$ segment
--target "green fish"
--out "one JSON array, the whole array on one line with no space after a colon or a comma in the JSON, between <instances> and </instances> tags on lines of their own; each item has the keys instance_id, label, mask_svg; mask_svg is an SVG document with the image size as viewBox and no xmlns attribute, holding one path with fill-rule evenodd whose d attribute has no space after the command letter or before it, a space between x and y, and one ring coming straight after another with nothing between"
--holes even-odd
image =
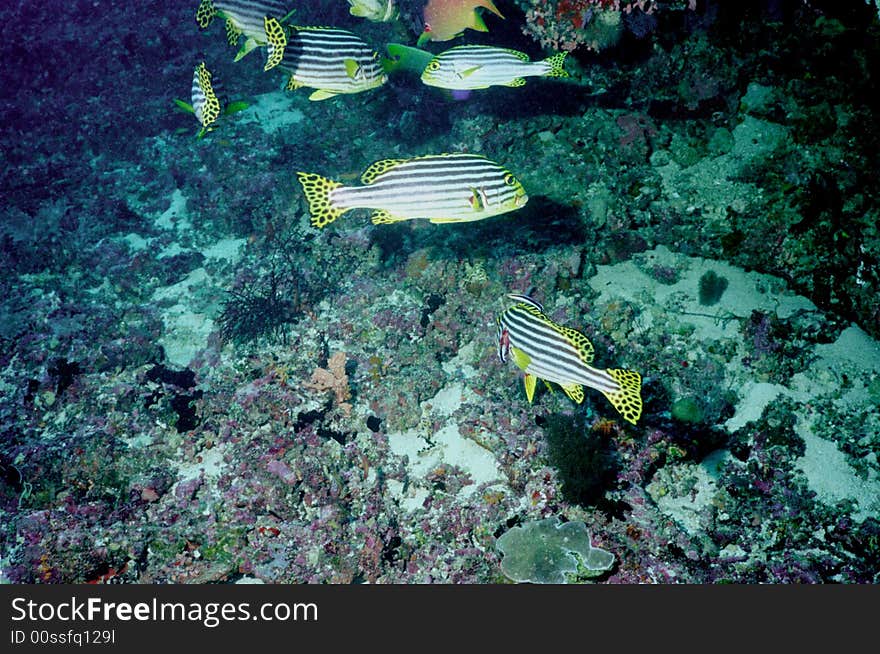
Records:
<instances>
[{"instance_id":1,"label":"green fish","mask_svg":"<svg viewBox=\"0 0 880 654\"><path fill-rule=\"evenodd\" d=\"M465 222L479 220L512 211L525 205L528 197L520 181L505 168L481 155L467 154L442 154L403 159L390 159L374 162L361 176L362 186L346 186L317 174L302 172L297 173L308 202L312 226L323 228L346 212L358 208L374 209L370 218L374 224L386 224L410 219L423 218L433 223Z\"/></svg>"},{"instance_id":2,"label":"green fish","mask_svg":"<svg viewBox=\"0 0 880 654\"><path fill-rule=\"evenodd\" d=\"M641 376L637 372L621 369L599 369L591 366L594 356L594 348L585 335L575 329L557 324L546 313L540 304L526 295L507 294L516 303L497 317L498 355L502 363L512 358L517 367L525 373L524 383L528 402L533 400L537 378L541 378L550 389L549 382L559 384L568 397L580 404L584 398L583 386L597 390L605 396L626 421L636 424L642 413Z\"/></svg>"},{"instance_id":3,"label":"green fish","mask_svg":"<svg viewBox=\"0 0 880 654\"><path fill-rule=\"evenodd\" d=\"M282 25L295 11L288 11L281 0L201 0L196 15L196 21L201 29L206 29L217 15L225 20L226 35L230 45L236 46L241 36L245 36L245 41L235 57L236 62L259 46L267 46L268 52L267 62L264 70L268 70L280 63L286 46L286 34Z\"/></svg>"},{"instance_id":4,"label":"green fish","mask_svg":"<svg viewBox=\"0 0 880 654\"><path fill-rule=\"evenodd\" d=\"M427 85L454 90L464 90L483 89L493 86L519 87L525 84L527 76L568 77L563 65L567 52L561 52L541 61L531 62L527 54L514 50L485 45L462 45L447 50L437 55L428 63L421 76L421 80Z\"/></svg>"}]
</instances>

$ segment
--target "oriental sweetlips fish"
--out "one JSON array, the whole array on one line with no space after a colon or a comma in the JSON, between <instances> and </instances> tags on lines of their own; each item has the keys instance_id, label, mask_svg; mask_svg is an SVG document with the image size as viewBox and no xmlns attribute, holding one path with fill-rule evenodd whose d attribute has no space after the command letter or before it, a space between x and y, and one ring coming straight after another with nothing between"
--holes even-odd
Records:
<instances>
[{"instance_id":1,"label":"oriental sweetlips fish","mask_svg":"<svg viewBox=\"0 0 880 654\"><path fill-rule=\"evenodd\" d=\"M247 108L249 104L241 101L226 103L221 97L221 88L219 83L208 69L204 60L196 66L193 75L191 93L192 105L178 99L174 99L177 106L187 112L193 114L202 126L197 138L201 138L216 127L217 120L224 115L228 115Z\"/></svg>"},{"instance_id":2,"label":"oriental sweetlips fish","mask_svg":"<svg viewBox=\"0 0 880 654\"><path fill-rule=\"evenodd\" d=\"M246 40L234 58L236 62L258 46L267 46L268 50L267 62L264 70L269 70L280 62L286 45L286 34L281 24L294 13L287 10L282 0L201 0L196 15L196 21L201 29L206 29L217 15L224 19L227 38L229 45L236 46L240 36L244 36Z\"/></svg>"},{"instance_id":3,"label":"oriental sweetlips fish","mask_svg":"<svg viewBox=\"0 0 880 654\"><path fill-rule=\"evenodd\" d=\"M312 27L290 26L290 39L279 67L291 73L287 86L288 91L306 87L317 89L309 96L309 100L321 100L340 94L352 94L376 88L384 84L387 78L378 54L358 36L346 30L329 27Z\"/></svg>"},{"instance_id":4,"label":"oriental sweetlips fish","mask_svg":"<svg viewBox=\"0 0 880 654\"><path fill-rule=\"evenodd\" d=\"M374 224L384 224L423 217L433 223L445 223L474 221L509 212L524 206L529 198L519 180L505 168L483 156L470 154L439 154L406 159L381 160L370 165L361 177L362 186L344 186L340 183L312 173L297 172L306 196L313 226L323 228L349 210L360 208L374 209L370 218Z\"/></svg>"},{"instance_id":5,"label":"oriental sweetlips fish","mask_svg":"<svg viewBox=\"0 0 880 654\"><path fill-rule=\"evenodd\" d=\"M528 55L520 51L484 45L462 45L447 50L435 56L428 64L421 75L421 81L427 85L454 90L484 89L493 86L519 87L526 83L525 76L568 77L563 65L567 52L561 52L541 61L530 62Z\"/></svg>"},{"instance_id":6,"label":"oriental sweetlips fish","mask_svg":"<svg viewBox=\"0 0 880 654\"><path fill-rule=\"evenodd\" d=\"M574 329L557 324L546 313L540 304L526 295L507 294L516 303L501 313L497 319L498 331L498 355L503 363L512 358L514 362L525 374L525 392L530 403L533 399L537 378L541 378L549 387L549 381L559 384L568 397L580 404L584 399L583 386L601 391L626 421L635 425L642 413L641 376L637 372L621 369L598 369L591 366L594 356L594 348L585 335Z\"/></svg>"}]
</instances>

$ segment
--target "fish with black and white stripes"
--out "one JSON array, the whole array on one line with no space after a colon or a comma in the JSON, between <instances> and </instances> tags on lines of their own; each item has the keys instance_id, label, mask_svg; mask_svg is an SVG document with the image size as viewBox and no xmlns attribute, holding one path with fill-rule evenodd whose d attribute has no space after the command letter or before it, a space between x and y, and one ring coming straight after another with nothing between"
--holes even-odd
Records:
<instances>
[{"instance_id":1,"label":"fish with black and white stripes","mask_svg":"<svg viewBox=\"0 0 880 654\"><path fill-rule=\"evenodd\" d=\"M370 220L375 224L384 224L423 217L433 223L448 223L476 221L522 208L529 198L520 181L503 166L480 155L464 153L449 153L404 159L388 159L375 162L361 175L362 186L347 186L317 174L304 172L297 173L308 203L312 226L323 228L348 211L359 208L373 209Z\"/></svg>"},{"instance_id":2,"label":"fish with black and white stripes","mask_svg":"<svg viewBox=\"0 0 880 654\"><path fill-rule=\"evenodd\" d=\"M626 421L635 425L642 414L641 377L638 372L622 369L601 369L593 367L594 348L585 335L575 329L558 324L547 315L542 305L527 295L507 294L515 303L497 317L498 355L503 363L510 359L525 373L524 383L527 399L532 403L537 379L558 384L569 398L580 404L584 398L583 386L597 390L603 394Z\"/></svg>"},{"instance_id":3,"label":"fish with black and white stripes","mask_svg":"<svg viewBox=\"0 0 880 654\"><path fill-rule=\"evenodd\" d=\"M289 42L278 68L291 73L286 89L293 90L303 87L316 89L308 98L313 101L326 99L339 94L350 94L362 92L381 86L388 80L377 52L358 36L347 30L330 27L289 26Z\"/></svg>"}]
</instances>

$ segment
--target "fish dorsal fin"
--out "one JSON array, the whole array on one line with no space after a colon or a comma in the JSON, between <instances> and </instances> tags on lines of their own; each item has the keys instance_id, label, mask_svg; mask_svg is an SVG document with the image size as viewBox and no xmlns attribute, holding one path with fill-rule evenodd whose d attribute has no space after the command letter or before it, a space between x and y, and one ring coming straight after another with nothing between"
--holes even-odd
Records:
<instances>
[{"instance_id":1,"label":"fish dorsal fin","mask_svg":"<svg viewBox=\"0 0 880 654\"><path fill-rule=\"evenodd\" d=\"M205 29L210 25L217 13L216 7L214 5L212 0L201 0L196 13L196 21L200 29Z\"/></svg>"},{"instance_id":2,"label":"fish dorsal fin","mask_svg":"<svg viewBox=\"0 0 880 654\"><path fill-rule=\"evenodd\" d=\"M524 294L510 293L506 295L510 299L516 302L528 305L534 308L543 313L545 311L543 306L538 302L529 296Z\"/></svg>"},{"instance_id":3,"label":"fish dorsal fin","mask_svg":"<svg viewBox=\"0 0 880 654\"><path fill-rule=\"evenodd\" d=\"M373 163L365 170L360 179L362 183L366 185L371 184L381 175L404 162L408 160L405 159L385 159Z\"/></svg>"},{"instance_id":4,"label":"fish dorsal fin","mask_svg":"<svg viewBox=\"0 0 880 654\"><path fill-rule=\"evenodd\" d=\"M566 337L569 342L576 348L582 361L586 363L590 363L594 360L595 348L587 337L582 333L572 328L554 324L552 325L559 333Z\"/></svg>"},{"instance_id":5,"label":"fish dorsal fin","mask_svg":"<svg viewBox=\"0 0 880 654\"><path fill-rule=\"evenodd\" d=\"M263 71L267 71L276 66L282 61L287 42L287 38L284 29L279 21L275 18L269 16L265 16L264 21L267 43L267 60Z\"/></svg>"},{"instance_id":6,"label":"fish dorsal fin","mask_svg":"<svg viewBox=\"0 0 880 654\"><path fill-rule=\"evenodd\" d=\"M524 62L529 62L530 58L528 54L514 49L504 48L503 51L508 53L516 57Z\"/></svg>"},{"instance_id":7,"label":"fish dorsal fin","mask_svg":"<svg viewBox=\"0 0 880 654\"><path fill-rule=\"evenodd\" d=\"M620 369L607 369L606 372L618 383L619 389L615 391L602 391L605 396L622 416L626 420L632 424L636 424L642 413L643 403L641 396L641 375L635 371Z\"/></svg>"},{"instance_id":8,"label":"fish dorsal fin","mask_svg":"<svg viewBox=\"0 0 880 654\"><path fill-rule=\"evenodd\" d=\"M320 89L315 91L309 96L309 100L313 101L317 101L327 99L333 97L338 94L327 90Z\"/></svg>"}]
</instances>

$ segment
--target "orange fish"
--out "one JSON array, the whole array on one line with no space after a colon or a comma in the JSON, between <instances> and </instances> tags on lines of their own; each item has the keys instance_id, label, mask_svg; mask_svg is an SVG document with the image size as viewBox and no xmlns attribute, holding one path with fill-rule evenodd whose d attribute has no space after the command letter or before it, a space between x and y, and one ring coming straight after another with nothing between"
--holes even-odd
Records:
<instances>
[{"instance_id":1,"label":"orange fish","mask_svg":"<svg viewBox=\"0 0 880 654\"><path fill-rule=\"evenodd\" d=\"M487 9L501 18L505 18L490 0L430 0L423 12L425 25L424 30L418 40L418 45L422 45L428 41L448 41L462 34L464 30L468 28L484 32L488 30L477 8Z\"/></svg>"}]
</instances>

